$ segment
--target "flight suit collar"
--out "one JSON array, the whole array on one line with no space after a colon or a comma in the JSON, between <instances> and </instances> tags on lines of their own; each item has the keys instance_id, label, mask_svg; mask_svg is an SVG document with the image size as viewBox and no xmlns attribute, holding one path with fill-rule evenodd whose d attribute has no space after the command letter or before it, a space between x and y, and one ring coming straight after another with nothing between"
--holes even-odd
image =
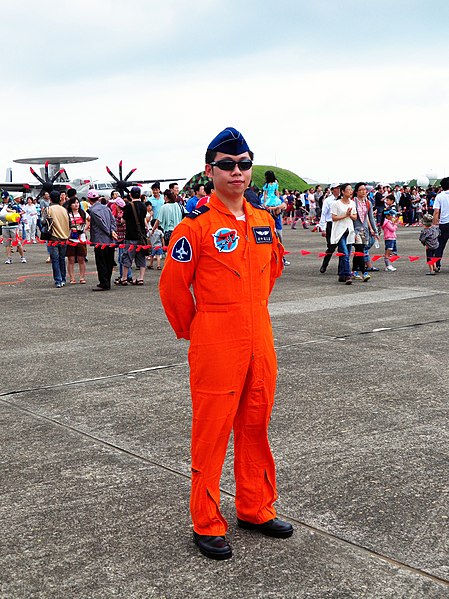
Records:
<instances>
[{"instance_id":1,"label":"flight suit collar","mask_svg":"<svg viewBox=\"0 0 449 599\"><path fill-rule=\"evenodd\" d=\"M212 206L220 212L226 214L230 216L234 216L230 210L224 204L218 197L215 193L212 193L209 203L211 207ZM243 207L245 214L251 216L253 215L253 208L249 202L248 203L244 197Z\"/></svg>"}]
</instances>

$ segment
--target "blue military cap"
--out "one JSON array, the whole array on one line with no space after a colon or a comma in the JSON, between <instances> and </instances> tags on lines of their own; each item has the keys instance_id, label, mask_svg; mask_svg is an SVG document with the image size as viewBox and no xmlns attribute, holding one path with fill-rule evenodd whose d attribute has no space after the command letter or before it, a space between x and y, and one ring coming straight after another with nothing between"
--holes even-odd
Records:
<instances>
[{"instance_id":1,"label":"blue military cap","mask_svg":"<svg viewBox=\"0 0 449 599\"><path fill-rule=\"evenodd\" d=\"M232 155L239 155L250 151L248 144L241 133L234 128L228 127L220 132L210 143L207 149L209 150L216 151Z\"/></svg>"}]
</instances>

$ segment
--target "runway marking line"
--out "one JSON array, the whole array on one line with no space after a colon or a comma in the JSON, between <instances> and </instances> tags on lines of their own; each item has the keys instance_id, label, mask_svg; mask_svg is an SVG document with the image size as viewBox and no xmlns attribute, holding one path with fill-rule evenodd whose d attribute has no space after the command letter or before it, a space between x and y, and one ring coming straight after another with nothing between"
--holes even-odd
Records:
<instances>
[{"instance_id":1,"label":"runway marking line","mask_svg":"<svg viewBox=\"0 0 449 599\"><path fill-rule=\"evenodd\" d=\"M35 273L37 274L21 275L14 281L0 281L0 285L12 285L24 283L27 279L38 278L53 277L52 273ZM96 272L86 272L86 275L92 275L96 274Z\"/></svg>"}]
</instances>

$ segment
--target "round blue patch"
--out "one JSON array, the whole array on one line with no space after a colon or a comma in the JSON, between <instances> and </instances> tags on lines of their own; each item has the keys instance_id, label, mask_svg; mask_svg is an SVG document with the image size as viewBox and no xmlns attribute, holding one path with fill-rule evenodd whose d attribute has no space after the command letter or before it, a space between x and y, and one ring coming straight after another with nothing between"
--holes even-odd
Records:
<instances>
[{"instance_id":1,"label":"round blue patch","mask_svg":"<svg viewBox=\"0 0 449 599\"><path fill-rule=\"evenodd\" d=\"M237 248L239 239L238 233L236 230L227 228L221 228L215 232L212 236L214 240L214 244L217 249L220 253L228 253L233 251Z\"/></svg>"}]
</instances>

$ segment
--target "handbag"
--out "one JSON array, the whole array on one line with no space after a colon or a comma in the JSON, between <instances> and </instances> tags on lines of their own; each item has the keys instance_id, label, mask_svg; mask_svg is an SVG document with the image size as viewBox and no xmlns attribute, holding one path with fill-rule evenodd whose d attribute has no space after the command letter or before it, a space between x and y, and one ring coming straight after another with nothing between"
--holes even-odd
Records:
<instances>
[{"instance_id":1,"label":"handbag","mask_svg":"<svg viewBox=\"0 0 449 599\"><path fill-rule=\"evenodd\" d=\"M134 207L134 202L131 201L130 205L133 212L136 224L138 235L138 241L139 245L146 246L147 244L147 240L142 230L141 223L139 222L135 206ZM150 249L148 248L144 249L142 248L141 252L142 252L144 256L149 256L150 254Z\"/></svg>"},{"instance_id":2,"label":"handbag","mask_svg":"<svg viewBox=\"0 0 449 599\"><path fill-rule=\"evenodd\" d=\"M355 230L356 239L355 243L360 244L366 245L368 244L368 240L366 234L366 232L364 228L360 228ZM357 238L361 238L359 242Z\"/></svg>"}]
</instances>

